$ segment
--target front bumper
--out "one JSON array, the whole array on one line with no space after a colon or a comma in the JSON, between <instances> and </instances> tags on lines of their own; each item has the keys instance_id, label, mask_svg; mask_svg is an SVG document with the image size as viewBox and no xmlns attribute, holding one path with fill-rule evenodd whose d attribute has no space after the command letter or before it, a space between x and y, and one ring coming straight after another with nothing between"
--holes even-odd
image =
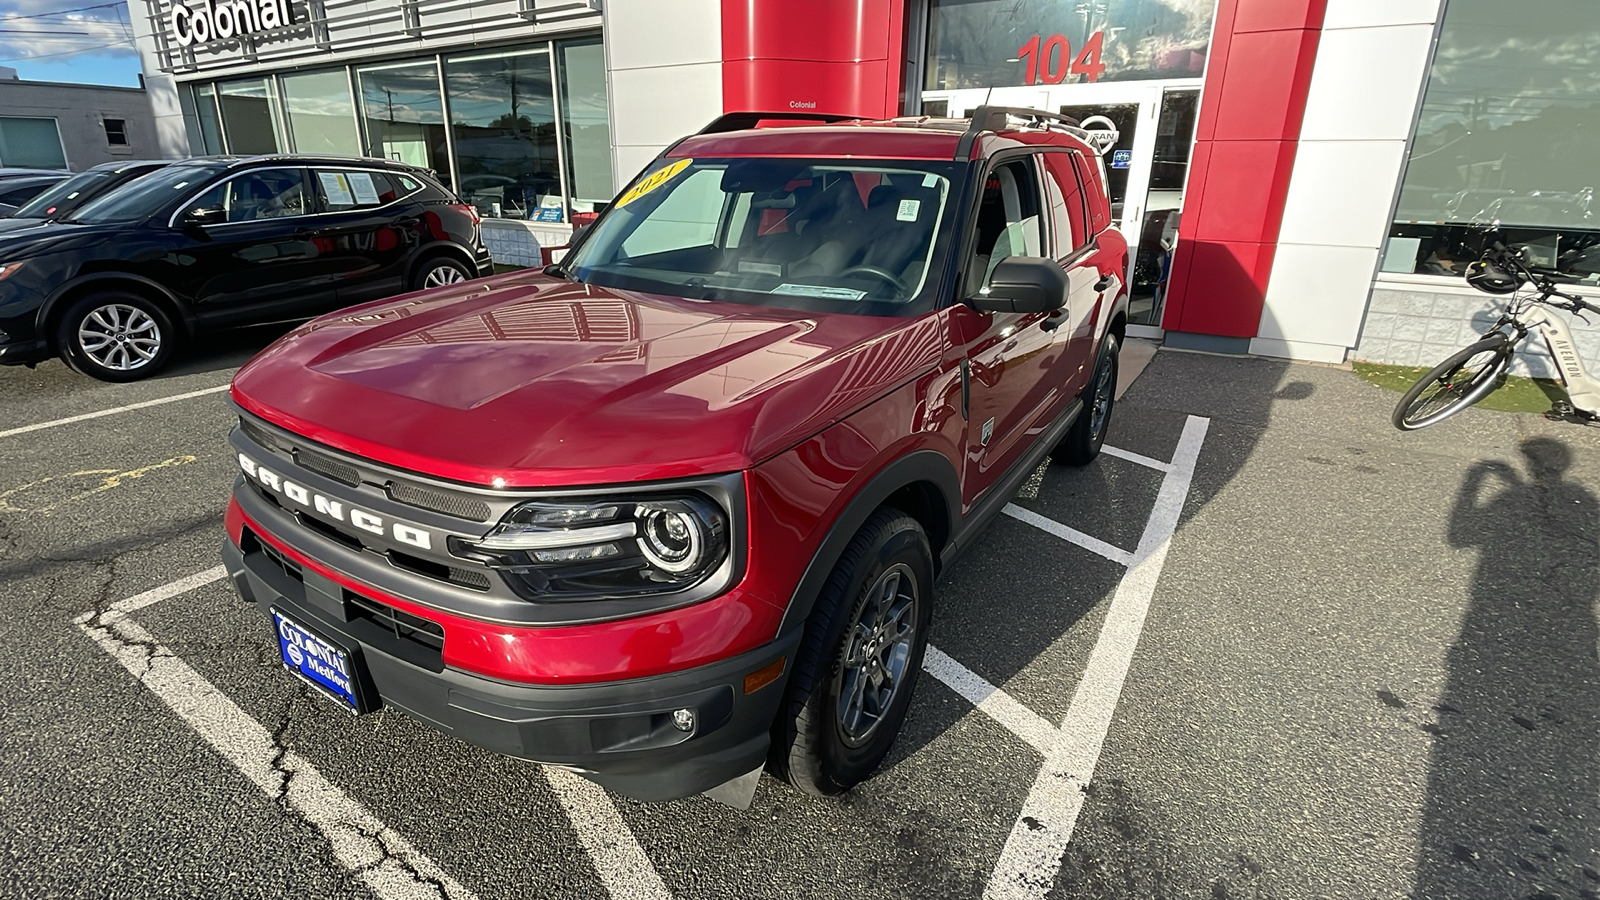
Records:
<instances>
[{"instance_id":1,"label":"front bumper","mask_svg":"<svg viewBox=\"0 0 1600 900\"><path fill-rule=\"evenodd\" d=\"M51 355L47 342L35 340L22 340L8 343L0 342L0 365L17 365L35 363L48 359Z\"/></svg>"},{"instance_id":2,"label":"front bumper","mask_svg":"<svg viewBox=\"0 0 1600 900\"><path fill-rule=\"evenodd\" d=\"M574 769L607 788L643 801L668 800L695 794L761 767L767 755L770 729L784 692L788 665L779 680L746 694L744 677L782 658L792 661L800 631L760 648L716 663L650 677L579 685L536 685L507 683L450 668L401 637L378 627L351 607L346 588L306 566L293 571L294 564L251 535L242 547L227 539L222 549L226 570L239 595L269 620L273 607L346 647L359 647L369 678L365 695L376 705L390 705L441 731L494 752ZM680 731L672 723L672 712L690 708L696 713L693 731Z\"/></svg>"}]
</instances>

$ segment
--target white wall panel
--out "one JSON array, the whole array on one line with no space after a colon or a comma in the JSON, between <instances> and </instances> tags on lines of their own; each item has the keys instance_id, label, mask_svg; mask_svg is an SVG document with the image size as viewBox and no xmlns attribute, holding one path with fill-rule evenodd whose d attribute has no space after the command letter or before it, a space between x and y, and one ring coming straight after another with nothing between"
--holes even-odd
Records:
<instances>
[{"instance_id":1,"label":"white wall panel","mask_svg":"<svg viewBox=\"0 0 1600 900\"><path fill-rule=\"evenodd\" d=\"M667 144L698 130L723 112L720 0L606 0L604 27L613 152L613 179L618 190Z\"/></svg>"},{"instance_id":2,"label":"white wall panel","mask_svg":"<svg viewBox=\"0 0 1600 900\"><path fill-rule=\"evenodd\" d=\"M1406 140L1411 132L1421 89L1429 61L1433 28L1432 24L1324 31L1320 39L1301 132L1301 141L1380 140Z\"/></svg>"},{"instance_id":3,"label":"white wall panel","mask_svg":"<svg viewBox=\"0 0 1600 900\"><path fill-rule=\"evenodd\" d=\"M1414 24L1426 24L1430 26L1437 21L1442 0L1328 0L1323 26L1324 32L1336 29Z\"/></svg>"},{"instance_id":4,"label":"white wall panel","mask_svg":"<svg viewBox=\"0 0 1600 900\"><path fill-rule=\"evenodd\" d=\"M1312 244L1376 248L1382 245L1388 229L1390 209L1404 160L1404 141L1312 141L1299 144L1279 235L1279 243Z\"/></svg>"},{"instance_id":5,"label":"white wall panel","mask_svg":"<svg viewBox=\"0 0 1600 900\"><path fill-rule=\"evenodd\" d=\"M1258 333L1259 337L1290 342L1309 342L1354 347L1377 260L1378 249L1280 243L1276 249L1267 296Z\"/></svg>"},{"instance_id":6,"label":"white wall panel","mask_svg":"<svg viewBox=\"0 0 1600 900\"><path fill-rule=\"evenodd\" d=\"M612 70L610 100L614 124L613 141L620 145L652 145L660 147L701 128L722 113L721 63L704 63L695 65L648 69Z\"/></svg>"},{"instance_id":7,"label":"white wall panel","mask_svg":"<svg viewBox=\"0 0 1600 900\"><path fill-rule=\"evenodd\" d=\"M635 69L720 62L722 58L720 0L607 0L605 7L605 35L610 47L611 66L615 69Z\"/></svg>"}]
</instances>

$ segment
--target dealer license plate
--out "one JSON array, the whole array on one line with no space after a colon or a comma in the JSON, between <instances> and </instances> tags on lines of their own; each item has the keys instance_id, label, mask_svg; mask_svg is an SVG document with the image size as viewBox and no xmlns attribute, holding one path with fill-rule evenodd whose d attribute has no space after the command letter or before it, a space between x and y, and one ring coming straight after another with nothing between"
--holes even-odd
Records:
<instances>
[{"instance_id":1,"label":"dealer license plate","mask_svg":"<svg viewBox=\"0 0 1600 900\"><path fill-rule=\"evenodd\" d=\"M365 711L360 698L357 662L348 651L320 637L314 632L274 609L272 614L280 646L280 654L285 668L354 714Z\"/></svg>"}]
</instances>

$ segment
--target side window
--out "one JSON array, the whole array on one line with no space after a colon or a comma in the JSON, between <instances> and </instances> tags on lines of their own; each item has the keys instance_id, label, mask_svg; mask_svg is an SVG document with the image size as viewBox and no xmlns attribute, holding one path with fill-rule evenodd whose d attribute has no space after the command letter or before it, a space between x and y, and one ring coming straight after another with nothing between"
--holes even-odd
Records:
<instances>
[{"instance_id":1,"label":"side window","mask_svg":"<svg viewBox=\"0 0 1600 900\"><path fill-rule=\"evenodd\" d=\"M970 295L986 288L995 267L1006 258L1013 256L1039 256L1043 253L1039 185L1033 157L1025 157L1004 162L992 169L986 179L978 213L972 256L969 261L967 280Z\"/></svg>"},{"instance_id":2,"label":"side window","mask_svg":"<svg viewBox=\"0 0 1600 900\"><path fill-rule=\"evenodd\" d=\"M221 208L224 214L216 221L229 223L272 219L304 215L309 211L301 170L295 169L253 171L236 177L217 186L203 195L190 208Z\"/></svg>"},{"instance_id":3,"label":"side window","mask_svg":"<svg viewBox=\"0 0 1600 900\"><path fill-rule=\"evenodd\" d=\"M1103 159L1090 159L1076 150L1068 152L1075 161L1080 179L1085 187L1086 201L1090 216L1090 225L1092 233L1097 234L1110 226L1111 219L1110 210L1104 187L1106 183Z\"/></svg>"},{"instance_id":4,"label":"side window","mask_svg":"<svg viewBox=\"0 0 1600 900\"><path fill-rule=\"evenodd\" d=\"M669 192L663 192L664 198L653 211L643 202L639 213L650 217L620 244L620 249L630 258L676 250L711 245L715 237L726 195L721 189L722 171L715 169L702 169L695 172L681 185ZM648 193L638 198L642 201L650 199Z\"/></svg>"},{"instance_id":5,"label":"side window","mask_svg":"<svg viewBox=\"0 0 1600 900\"><path fill-rule=\"evenodd\" d=\"M369 171L316 170L313 175L321 210L328 212L343 212L365 208L373 208L393 201L401 194L391 176L384 173Z\"/></svg>"},{"instance_id":6,"label":"side window","mask_svg":"<svg viewBox=\"0 0 1600 900\"><path fill-rule=\"evenodd\" d=\"M1086 198L1081 188L1070 153L1055 152L1043 154L1041 158L1048 175L1045 179L1046 191L1050 203L1055 239L1055 253L1058 258L1066 256L1089 242L1093 233L1090 229L1090 217Z\"/></svg>"}]
</instances>

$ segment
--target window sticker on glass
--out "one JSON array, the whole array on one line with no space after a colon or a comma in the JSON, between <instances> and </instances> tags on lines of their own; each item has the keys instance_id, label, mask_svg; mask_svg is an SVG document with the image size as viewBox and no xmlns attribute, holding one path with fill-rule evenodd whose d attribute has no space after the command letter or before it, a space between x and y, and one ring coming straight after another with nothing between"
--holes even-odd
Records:
<instances>
[{"instance_id":1,"label":"window sticker on glass","mask_svg":"<svg viewBox=\"0 0 1600 900\"><path fill-rule=\"evenodd\" d=\"M916 220L919 213L921 200L913 199L902 199L899 204L896 217L898 221L907 222L911 222Z\"/></svg>"},{"instance_id":2,"label":"window sticker on glass","mask_svg":"<svg viewBox=\"0 0 1600 900\"><path fill-rule=\"evenodd\" d=\"M378 194L371 173L355 172L348 175L348 181L354 193L355 201L359 204L374 205L379 202Z\"/></svg>"},{"instance_id":3,"label":"window sticker on glass","mask_svg":"<svg viewBox=\"0 0 1600 900\"><path fill-rule=\"evenodd\" d=\"M935 187L938 183L940 179L936 174L929 173L924 176L922 183L922 187L926 188Z\"/></svg>"},{"instance_id":4,"label":"window sticker on glass","mask_svg":"<svg viewBox=\"0 0 1600 900\"><path fill-rule=\"evenodd\" d=\"M794 284L784 283L773 289L771 293L841 300L859 300L866 295L865 291L819 285Z\"/></svg>"},{"instance_id":5,"label":"window sticker on glass","mask_svg":"<svg viewBox=\"0 0 1600 900\"><path fill-rule=\"evenodd\" d=\"M350 184L343 173L325 172L319 172L318 176L329 204L333 206L349 206L355 203Z\"/></svg>"},{"instance_id":6,"label":"window sticker on glass","mask_svg":"<svg viewBox=\"0 0 1600 900\"><path fill-rule=\"evenodd\" d=\"M692 159L681 159L647 176L617 199L614 205L618 207L622 207L655 190L665 184L691 164Z\"/></svg>"}]
</instances>

